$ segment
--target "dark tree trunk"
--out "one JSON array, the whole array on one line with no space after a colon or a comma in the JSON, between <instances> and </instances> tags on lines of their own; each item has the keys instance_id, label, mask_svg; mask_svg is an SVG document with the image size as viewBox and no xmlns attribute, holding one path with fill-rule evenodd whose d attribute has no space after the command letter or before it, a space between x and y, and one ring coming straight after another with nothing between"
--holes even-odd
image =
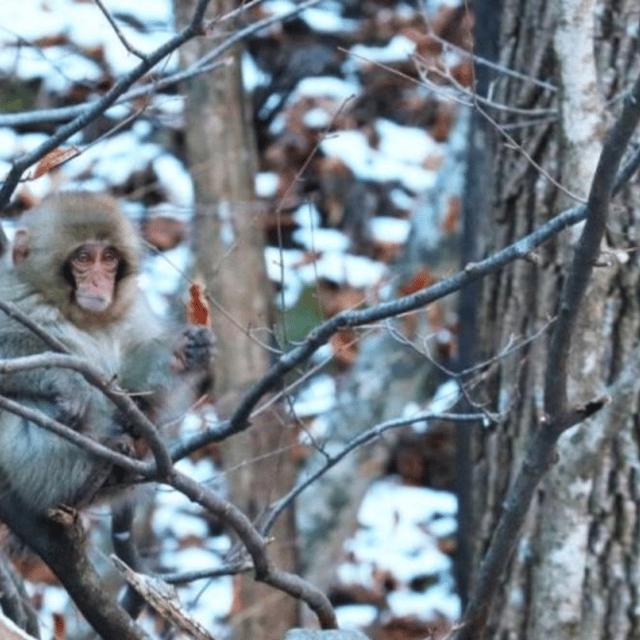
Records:
<instances>
[{"instance_id":1,"label":"dark tree trunk","mask_svg":"<svg viewBox=\"0 0 640 640\"><path fill-rule=\"evenodd\" d=\"M634 350L640 329L638 301L639 263L636 249L640 230L637 184L625 190L610 207L607 238L581 311L570 359L570 403L589 400L616 382L625 384L625 411L607 411L566 433L558 443L558 462L539 487L519 542L495 600L486 638L546 640L636 638L640 636L640 587L638 571L640 557L639 412L636 382L624 374L638 356ZM557 90L503 73L492 86L491 100L520 109L554 109L559 117L530 117L484 107L497 124L476 115L471 140L471 159L489 173L490 197L479 197L476 190L483 173L475 166L470 167L465 230L476 239L475 249L483 256L516 240L574 203L556 184L582 198L586 197L603 135L620 107L614 100L638 74L638 4L634 1L600 4L539 0L502 0L498 60L503 67L555 86ZM475 361L491 358L509 346L521 345L486 369L481 387L472 394L504 418L493 428L476 427L466 444L473 471L467 483L472 493L461 502L471 564L470 585L496 526L504 499L533 429L544 419L542 392L552 322L558 311L558 298L578 230L569 229L526 261L520 261L485 281L462 308L462 350L473 354L470 345L478 345ZM478 154L489 154L496 144L494 161L478 160ZM492 37L479 23L478 38ZM502 133L506 132L522 148L516 149ZM615 407L617 390L610 389ZM466 259L479 256L471 249Z\"/></svg>"}]
</instances>

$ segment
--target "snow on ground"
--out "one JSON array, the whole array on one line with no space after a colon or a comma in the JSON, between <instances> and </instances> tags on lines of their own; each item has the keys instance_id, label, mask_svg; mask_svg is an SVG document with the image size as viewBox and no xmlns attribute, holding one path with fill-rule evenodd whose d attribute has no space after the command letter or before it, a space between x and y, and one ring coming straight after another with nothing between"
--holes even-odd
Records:
<instances>
[{"instance_id":1,"label":"snow on ground","mask_svg":"<svg viewBox=\"0 0 640 640\"><path fill-rule=\"evenodd\" d=\"M359 530L344 544L350 559L338 567L338 575L344 585L361 585L366 588L375 588L376 574L383 572L393 577L395 586L386 596L387 604L391 613L399 617L414 616L428 622L439 614L456 620L460 613L460 602L453 583L451 559L438 548L438 538L454 535L456 528L457 500L450 492L402 485L397 478L389 477L373 483L362 502L358 514ZM425 579L430 586L424 590L414 588L410 585Z\"/></svg>"}]
</instances>

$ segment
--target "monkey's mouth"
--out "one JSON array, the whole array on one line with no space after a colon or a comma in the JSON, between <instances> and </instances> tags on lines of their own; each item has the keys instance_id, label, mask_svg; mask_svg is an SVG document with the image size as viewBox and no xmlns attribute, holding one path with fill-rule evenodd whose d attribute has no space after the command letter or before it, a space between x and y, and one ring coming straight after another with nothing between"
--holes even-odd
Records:
<instances>
[{"instance_id":1,"label":"monkey's mouth","mask_svg":"<svg viewBox=\"0 0 640 640\"><path fill-rule=\"evenodd\" d=\"M76 293L76 302L79 307L85 311L93 313L100 313L106 310L110 303L110 297L98 294L79 293Z\"/></svg>"}]
</instances>

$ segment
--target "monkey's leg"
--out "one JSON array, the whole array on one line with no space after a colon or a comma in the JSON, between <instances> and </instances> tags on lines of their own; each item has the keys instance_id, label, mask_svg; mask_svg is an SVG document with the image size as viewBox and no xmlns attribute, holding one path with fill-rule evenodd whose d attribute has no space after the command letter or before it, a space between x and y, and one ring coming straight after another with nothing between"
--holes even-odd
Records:
<instances>
[{"instance_id":1,"label":"monkey's leg","mask_svg":"<svg viewBox=\"0 0 640 640\"><path fill-rule=\"evenodd\" d=\"M137 572L143 572L142 562L138 553L132 534L132 530L134 511L134 506L132 500L121 500L115 502L111 507L112 521L112 542L116 555L132 569ZM123 594L120 598L119 603L135 620L138 616L146 602L139 593L128 584Z\"/></svg>"},{"instance_id":2,"label":"monkey's leg","mask_svg":"<svg viewBox=\"0 0 640 640\"><path fill-rule=\"evenodd\" d=\"M102 493L105 488L114 487L123 483L127 474L123 469L106 460L96 460L90 474L78 489L72 506L78 509L88 506ZM135 451L132 436L122 434L106 440L103 444L119 452L134 457Z\"/></svg>"}]
</instances>

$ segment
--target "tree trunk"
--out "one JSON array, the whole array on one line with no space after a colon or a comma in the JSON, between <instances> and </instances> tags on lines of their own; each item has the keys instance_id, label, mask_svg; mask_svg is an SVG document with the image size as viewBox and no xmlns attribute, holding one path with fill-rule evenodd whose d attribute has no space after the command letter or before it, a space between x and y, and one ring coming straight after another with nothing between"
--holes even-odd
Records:
<instances>
[{"instance_id":1,"label":"tree trunk","mask_svg":"<svg viewBox=\"0 0 640 640\"><path fill-rule=\"evenodd\" d=\"M640 229L637 185L626 188L610 208L607 239L581 309L570 361L570 404L595 398L611 384L612 408L567 432L558 443L558 461L538 489L519 542L495 601L486 637L535 640L640 638L639 526L640 514L637 380L625 373L637 360L636 345L640 328L638 302L639 266L635 250ZM557 90L506 74L493 84L491 100L522 109L557 109L560 118L504 129L523 149L515 149L493 124L493 144L497 143L493 175L492 200L467 202L466 215L490 220L479 228L481 252L487 253L509 244L576 202L556 186L557 182L581 199L586 196L608 122L605 105L616 115L619 104L607 102L619 95L638 74L637 1L624 0L614 5L586 1L503 0L498 59L504 67L555 86ZM475 532L469 546L473 576L487 548L507 490L513 480L532 431L544 417L542 391L552 321L558 310L558 298L578 230L569 229L526 261L520 261L483 282L476 298L476 322L463 310L461 319L463 340L479 345L476 361L493 357L508 345L521 344L486 370L483 395L504 418L497 427L477 428L471 436L468 451L472 466L471 491L464 531ZM523 123L522 115L486 109L502 125ZM476 117L472 142L482 125ZM491 36L480 28L478 37Z\"/></svg>"},{"instance_id":2,"label":"tree trunk","mask_svg":"<svg viewBox=\"0 0 640 640\"><path fill-rule=\"evenodd\" d=\"M239 49L229 54L229 64L190 82L185 110L187 156L195 186L196 202L194 233L197 272L203 277L209 299L213 301L212 315L219 346L215 374L215 392L231 410L243 390L266 372L269 365L269 303L271 288L266 276L264 261L263 213L253 197L256 156L253 132L250 128L242 88ZM251 516L257 516L269 502L286 492L292 486L296 470L287 450L295 434L272 412L258 418L249 431L232 438L221 447L233 502ZM250 576L237 577L234 625L235 637L244 639L279 640L297 621L297 601L262 584L255 583ZM292 514L287 512L269 533L275 539L269 546L270 556L276 566L296 571L295 535ZM210 40L202 38L181 49L185 63L192 62L211 48ZM233 0L216 0L210 4L210 16L221 16L235 7ZM183 20L195 2L191 0L176 0L176 15ZM233 28L233 23L218 24L217 29Z\"/></svg>"}]
</instances>

